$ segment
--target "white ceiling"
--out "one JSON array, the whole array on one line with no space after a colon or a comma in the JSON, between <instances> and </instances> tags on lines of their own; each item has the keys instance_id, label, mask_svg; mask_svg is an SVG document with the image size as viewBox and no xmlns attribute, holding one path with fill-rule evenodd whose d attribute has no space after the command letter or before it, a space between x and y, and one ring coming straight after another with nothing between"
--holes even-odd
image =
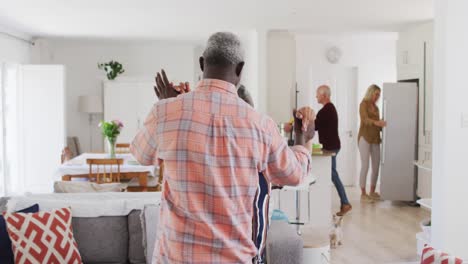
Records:
<instances>
[{"instance_id":1,"label":"white ceiling","mask_svg":"<svg viewBox=\"0 0 468 264\"><path fill-rule=\"evenodd\" d=\"M359 31L397 31L404 25L433 19L433 0L256 0L138 0L0 0L0 24L36 37L111 38L127 39L131 38L158 39L165 38L186 40L204 38L207 33L219 30L274 29L316 33Z\"/></svg>"}]
</instances>

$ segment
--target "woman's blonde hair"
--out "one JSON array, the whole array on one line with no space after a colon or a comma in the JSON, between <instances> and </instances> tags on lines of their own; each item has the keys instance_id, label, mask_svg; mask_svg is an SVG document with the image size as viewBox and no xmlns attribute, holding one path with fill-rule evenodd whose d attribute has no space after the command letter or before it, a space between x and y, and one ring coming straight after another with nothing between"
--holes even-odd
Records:
<instances>
[{"instance_id":1,"label":"woman's blonde hair","mask_svg":"<svg viewBox=\"0 0 468 264\"><path fill-rule=\"evenodd\" d=\"M365 97L364 96L363 101L371 101L373 97L373 95L377 92L381 92L381 88L375 84L371 84L373 85L370 85L366 92Z\"/></svg>"}]
</instances>

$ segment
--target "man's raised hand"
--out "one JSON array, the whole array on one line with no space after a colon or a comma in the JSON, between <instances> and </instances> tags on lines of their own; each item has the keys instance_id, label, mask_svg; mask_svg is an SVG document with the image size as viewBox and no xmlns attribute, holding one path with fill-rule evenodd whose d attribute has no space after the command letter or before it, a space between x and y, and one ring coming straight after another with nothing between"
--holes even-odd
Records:
<instances>
[{"instance_id":1,"label":"man's raised hand","mask_svg":"<svg viewBox=\"0 0 468 264\"><path fill-rule=\"evenodd\" d=\"M169 82L169 81L166 74L164 70L162 68L161 73L161 74L158 72L155 79L156 81L156 86L154 86L154 90L159 100L176 97L177 95L185 93L190 92L190 86L188 82L183 83L179 83L179 85L175 85L171 82Z\"/></svg>"}]
</instances>

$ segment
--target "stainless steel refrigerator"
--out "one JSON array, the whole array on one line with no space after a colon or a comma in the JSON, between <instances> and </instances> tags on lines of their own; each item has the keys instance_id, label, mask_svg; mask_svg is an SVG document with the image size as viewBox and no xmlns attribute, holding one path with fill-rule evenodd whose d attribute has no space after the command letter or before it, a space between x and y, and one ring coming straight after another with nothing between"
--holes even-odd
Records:
<instances>
[{"instance_id":1,"label":"stainless steel refrigerator","mask_svg":"<svg viewBox=\"0 0 468 264\"><path fill-rule=\"evenodd\" d=\"M387 125L382 131L381 160L381 195L384 200L399 201L415 201L416 197L417 175L417 170L415 169L414 162L417 158L418 132L418 88L416 83L385 83L383 86L383 95L382 118L387 121Z\"/></svg>"}]
</instances>

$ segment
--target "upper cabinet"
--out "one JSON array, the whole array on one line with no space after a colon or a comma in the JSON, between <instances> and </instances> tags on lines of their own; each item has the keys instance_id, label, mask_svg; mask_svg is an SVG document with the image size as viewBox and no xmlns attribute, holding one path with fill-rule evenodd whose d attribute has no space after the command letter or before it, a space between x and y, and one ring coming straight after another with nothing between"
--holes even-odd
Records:
<instances>
[{"instance_id":1,"label":"upper cabinet","mask_svg":"<svg viewBox=\"0 0 468 264\"><path fill-rule=\"evenodd\" d=\"M398 80L417 80L419 84L419 146L431 146L432 142L432 126L433 74L433 29L434 25L432 21L424 24L415 25L408 27L403 31L399 32L399 39L397 43L397 72Z\"/></svg>"}]
</instances>

